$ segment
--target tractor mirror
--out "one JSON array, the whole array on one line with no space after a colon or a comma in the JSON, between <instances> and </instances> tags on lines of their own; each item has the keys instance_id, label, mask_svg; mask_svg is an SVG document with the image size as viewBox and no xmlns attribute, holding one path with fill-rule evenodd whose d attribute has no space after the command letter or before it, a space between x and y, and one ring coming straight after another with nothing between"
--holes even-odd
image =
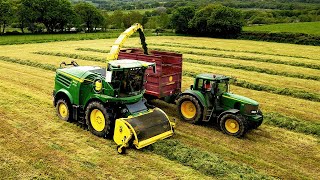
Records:
<instances>
[{"instance_id":1,"label":"tractor mirror","mask_svg":"<svg viewBox=\"0 0 320 180\"><path fill-rule=\"evenodd\" d=\"M106 71L106 82L110 83L112 80L112 71Z\"/></svg>"},{"instance_id":2,"label":"tractor mirror","mask_svg":"<svg viewBox=\"0 0 320 180\"><path fill-rule=\"evenodd\" d=\"M191 84L190 89L193 90L193 85L192 86Z\"/></svg>"}]
</instances>

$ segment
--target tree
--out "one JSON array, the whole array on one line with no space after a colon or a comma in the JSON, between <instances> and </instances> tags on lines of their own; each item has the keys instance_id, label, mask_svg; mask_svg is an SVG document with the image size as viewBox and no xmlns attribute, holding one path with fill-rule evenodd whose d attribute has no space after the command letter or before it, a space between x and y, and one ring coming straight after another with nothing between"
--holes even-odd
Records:
<instances>
[{"instance_id":1,"label":"tree","mask_svg":"<svg viewBox=\"0 0 320 180\"><path fill-rule=\"evenodd\" d=\"M195 15L193 19L191 20L189 25L192 29L195 34L214 37L227 37L234 36L240 33L242 29L243 24L243 19L241 11L231 8L220 5L210 5L198 10Z\"/></svg>"},{"instance_id":2,"label":"tree","mask_svg":"<svg viewBox=\"0 0 320 180\"><path fill-rule=\"evenodd\" d=\"M112 26L112 28L114 28L119 29L124 28L123 25L124 13L122 11L118 10L114 11L112 15L110 17L110 22Z\"/></svg>"},{"instance_id":3,"label":"tree","mask_svg":"<svg viewBox=\"0 0 320 180\"><path fill-rule=\"evenodd\" d=\"M190 30L188 26L189 21L194 17L195 10L194 7L188 6L184 6L186 7L180 7L178 8L174 11L173 12L171 19L172 26L174 27L177 33L186 33L190 32Z\"/></svg>"},{"instance_id":4,"label":"tree","mask_svg":"<svg viewBox=\"0 0 320 180\"><path fill-rule=\"evenodd\" d=\"M125 14L123 19L122 20L125 28L127 28L131 26L131 25L135 23L139 23L142 24L143 16L143 15L136 11L131 11L127 14Z\"/></svg>"},{"instance_id":5,"label":"tree","mask_svg":"<svg viewBox=\"0 0 320 180\"><path fill-rule=\"evenodd\" d=\"M104 22L104 17L96 7L88 3L84 2L79 2L81 3L77 3L74 8L75 8L76 13L78 14L80 18L82 23L85 24L87 31L92 32L93 28L97 28L98 26L102 26Z\"/></svg>"},{"instance_id":6,"label":"tree","mask_svg":"<svg viewBox=\"0 0 320 180\"><path fill-rule=\"evenodd\" d=\"M4 33L5 31L6 26L8 25L13 18L13 5L7 0L0 0L0 33ZM1 29L1 25L2 27L2 32Z\"/></svg>"}]
</instances>

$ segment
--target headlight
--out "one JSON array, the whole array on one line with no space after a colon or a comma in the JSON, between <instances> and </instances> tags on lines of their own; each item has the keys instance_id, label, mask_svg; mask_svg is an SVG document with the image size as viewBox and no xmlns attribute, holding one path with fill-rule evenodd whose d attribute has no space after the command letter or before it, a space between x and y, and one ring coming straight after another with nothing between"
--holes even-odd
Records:
<instances>
[{"instance_id":1,"label":"headlight","mask_svg":"<svg viewBox=\"0 0 320 180\"><path fill-rule=\"evenodd\" d=\"M250 105L251 104L247 104L244 106L244 110L246 114L256 114L258 111L258 106Z\"/></svg>"}]
</instances>

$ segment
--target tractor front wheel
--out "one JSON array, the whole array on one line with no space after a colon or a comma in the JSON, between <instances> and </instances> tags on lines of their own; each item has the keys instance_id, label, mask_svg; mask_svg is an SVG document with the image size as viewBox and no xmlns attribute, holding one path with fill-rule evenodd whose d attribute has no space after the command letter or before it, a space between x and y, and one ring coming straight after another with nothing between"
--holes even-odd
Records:
<instances>
[{"instance_id":1,"label":"tractor front wheel","mask_svg":"<svg viewBox=\"0 0 320 180\"><path fill-rule=\"evenodd\" d=\"M194 124L200 123L201 121L202 109L199 102L195 97L188 95L182 95L177 101L177 103L178 111L182 119L187 122Z\"/></svg>"},{"instance_id":2,"label":"tractor front wheel","mask_svg":"<svg viewBox=\"0 0 320 180\"><path fill-rule=\"evenodd\" d=\"M247 120L240 115L238 114L226 114L221 118L220 123L220 127L222 131L226 134L237 137L241 137L246 133L248 129L248 125Z\"/></svg>"},{"instance_id":3,"label":"tractor front wheel","mask_svg":"<svg viewBox=\"0 0 320 180\"><path fill-rule=\"evenodd\" d=\"M56 104L56 111L59 118L65 121L71 121L71 110L70 105L67 100L66 100L62 98L63 99L59 99Z\"/></svg>"},{"instance_id":4,"label":"tractor front wheel","mask_svg":"<svg viewBox=\"0 0 320 180\"><path fill-rule=\"evenodd\" d=\"M86 114L86 122L88 126L89 131L95 135L101 137L107 137L110 133L111 126L110 125L111 123L108 115L107 110L102 103L94 101L95 102L92 102L87 106L85 116Z\"/></svg>"}]
</instances>

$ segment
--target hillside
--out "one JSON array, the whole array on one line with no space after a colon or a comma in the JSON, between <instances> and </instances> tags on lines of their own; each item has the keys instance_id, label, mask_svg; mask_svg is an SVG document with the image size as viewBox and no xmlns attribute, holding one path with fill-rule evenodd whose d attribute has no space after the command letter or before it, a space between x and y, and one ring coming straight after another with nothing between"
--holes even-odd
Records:
<instances>
[{"instance_id":1,"label":"hillside","mask_svg":"<svg viewBox=\"0 0 320 180\"><path fill-rule=\"evenodd\" d=\"M298 33L302 33L314 35L320 35L320 30L319 32L320 26L320 22L303 22L299 23L288 23L278 24L266 25L256 26L244 27L243 30L246 31L253 31L272 32L276 33L283 32Z\"/></svg>"}]
</instances>

